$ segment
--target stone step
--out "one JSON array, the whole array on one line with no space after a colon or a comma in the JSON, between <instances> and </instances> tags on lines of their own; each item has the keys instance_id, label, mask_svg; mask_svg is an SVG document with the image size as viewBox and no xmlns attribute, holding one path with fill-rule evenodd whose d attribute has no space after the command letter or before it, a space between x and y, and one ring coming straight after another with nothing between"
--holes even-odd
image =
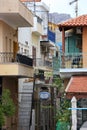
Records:
<instances>
[{"instance_id":1,"label":"stone step","mask_svg":"<svg viewBox=\"0 0 87 130\"><path fill-rule=\"evenodd\" d=\"M19 129L17 130L29 130L30 117L31 113L32 100L33 88L33 84L28 83L24 83L23 88L21 95L22 95L21 98L21 102L19 106L19 123L18 127Z\"/></svg>"}]
</instances>

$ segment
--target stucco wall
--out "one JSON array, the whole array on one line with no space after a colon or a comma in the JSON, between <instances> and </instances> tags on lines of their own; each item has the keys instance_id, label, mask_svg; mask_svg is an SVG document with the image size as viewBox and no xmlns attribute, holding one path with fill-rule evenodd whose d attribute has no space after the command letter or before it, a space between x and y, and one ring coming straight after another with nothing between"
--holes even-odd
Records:
<instances>
[{"instance_id":1,"label":"stucco wall","mask_svg":"<svg viewBox=\"0 0 87 130\"><path fill-rule=\"evenodd\" d=\"M14 33L15 35L16 31L8 25L6 24L2 21L0 21L0 51L3 52L13 52L13 41L17 41L17 37L14 37Z\"/></svg>"},{"instance_id":2,"label":"stucco wall","mask_svg":"<svg viewBox=\"0 0 87 130\"><path fill-rule=\"evenodd\" d=\"M82 44L83 42L82 46L83 58L83 68L87 68L87 27L83 27L83 32L82 41L83 39Z\"/></svg>"},{"instance_id":3,"label":"stucco wall","mask_svg":"<svg viewBox=\"0 0 87 130\"><path fill-rule=\"evenodd\" d=\"M41 57L40 52L40 37L33 34L32 35L32 44L35 48L36 46L36 57L39 58Z\"/></svg>"},{"instance_id":4,"label":"stucco wall","mask_svg":"<svg viewBox=\"0 0 87 130\"><path fill-rule=\"evenodd\" d=\"M84 27L83 30L83 39L82 37L83 41L82 40L83 43L83 47L82 45L83 53L87 53L87 27Z\"/></svg>"}]
</instances>

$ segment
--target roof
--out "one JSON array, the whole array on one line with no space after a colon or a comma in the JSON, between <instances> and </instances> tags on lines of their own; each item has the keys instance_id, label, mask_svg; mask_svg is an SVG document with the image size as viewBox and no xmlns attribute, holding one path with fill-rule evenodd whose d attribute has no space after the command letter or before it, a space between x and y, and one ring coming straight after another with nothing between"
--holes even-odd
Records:
<instances>
[{"instance_id":1,"label":"roof","mask_svg":"<svg viewBox=\"0 0 87 130\"><path fill-rule=\"evenodd\" d=\"M87 15L83 15L75 18L72 18L66 21L59 24L58 23L58 27L64 27L73 26L71 27L76 26L87 26Z\"/></svg>"},{"instance_id":2,"label":"roof","mask_svg":"<svg viewBox=\"0 0 87 130\"><path fill-rule=\"evenodd\" d=\"M68 85L67 86L66 90L64 91L67 93L87 93L87 76L75 76L71 77L71 78Z\"/></svg>"}]
</instances>

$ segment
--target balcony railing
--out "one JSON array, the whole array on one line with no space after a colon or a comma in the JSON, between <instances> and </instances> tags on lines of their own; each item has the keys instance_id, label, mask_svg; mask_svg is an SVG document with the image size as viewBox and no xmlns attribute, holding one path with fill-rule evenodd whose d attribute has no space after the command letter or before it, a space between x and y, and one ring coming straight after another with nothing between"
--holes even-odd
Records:
<instances>
[{"instance_id":1,"label":"balcony railing","mask_svg":"<svg viewBox=\"0 0 87 130\"><path fill-rule=\"evenodd\" d=\"M0 64L3 63L11 63L16 62L24 64L29 66L33 66L33 59L25 55L20 54L16 54L16 56L14 53L8 52L0 52Z\"/></svg>"},{"instance_id":2,"label":"balcony railing","mask_svg":"<svg viewBox=\"0 0 87 130\"><path fill-rule=\"evenodd\" d=\"M37 58L33 60L34 66L40 67L44 66L43 67L45 66L46 67L52 67L52 62L45 60L40 59L42 58Z\"/></svg>"},{"instance_id":3,"label":"balcony railing","mask_svg":"<svg viewBox=\"0 0 87 130\"><path fill-rule=\"evenodd\" d=\"M59 68L87 68L87 54L79 53L61 53L63 54L59 54L61 55L57 58L54 57L53 60L53 67L55 71L56 69L59 70Z\"/></svg>"}]
</instances>

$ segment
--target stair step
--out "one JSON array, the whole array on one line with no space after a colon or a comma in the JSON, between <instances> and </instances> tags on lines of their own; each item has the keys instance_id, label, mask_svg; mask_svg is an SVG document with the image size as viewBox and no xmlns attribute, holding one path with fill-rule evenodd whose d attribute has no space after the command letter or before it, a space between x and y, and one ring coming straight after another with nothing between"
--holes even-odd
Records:
<instances>
[{"instance_id":1,"label":"stair step","mask_svg":"<svg viewBox=\"0 0 87 130\"><path fill-rule=\"evenodd\" d=\"M21 102L19 106L19 119L18 130L29 130L30 117L31 113L32 100L33 88L33 83L25 83L24 82L22 91L21 96Z\"/></svg>"}]
</instances>

